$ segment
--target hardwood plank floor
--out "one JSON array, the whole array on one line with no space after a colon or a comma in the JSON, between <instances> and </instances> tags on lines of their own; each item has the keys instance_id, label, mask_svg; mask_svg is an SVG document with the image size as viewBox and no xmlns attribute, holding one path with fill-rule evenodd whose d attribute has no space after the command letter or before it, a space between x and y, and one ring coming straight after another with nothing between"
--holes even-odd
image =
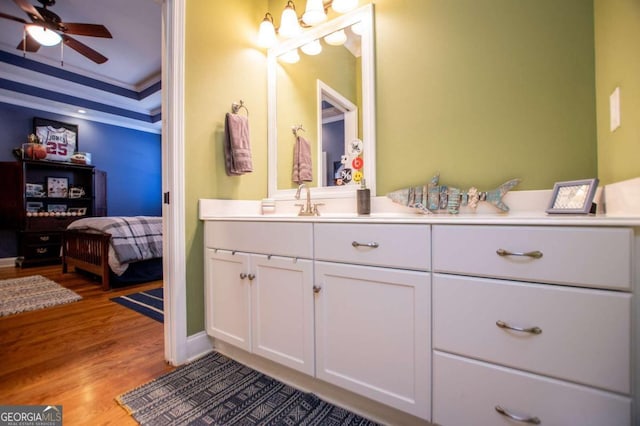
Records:
<instances>
[{"instance_id":1,"label":"hardwood plank floor","mask_svg":"<svg viewBox=\"0 0 640 426\"><path fill-rule=\"evenodd\" d=\"M78 273L62 274L60 265L29 268L0 268L0 279L34 275L42 275L78 293L84 299L69 304L0 318L0 405L63 405L63 425L133 425L137 424L115 401L115 397L173 369L164 359L163 324L108 300L113 297L162 286L162 280L103 292L98 282Z\"/></svg>"}]
</instances>

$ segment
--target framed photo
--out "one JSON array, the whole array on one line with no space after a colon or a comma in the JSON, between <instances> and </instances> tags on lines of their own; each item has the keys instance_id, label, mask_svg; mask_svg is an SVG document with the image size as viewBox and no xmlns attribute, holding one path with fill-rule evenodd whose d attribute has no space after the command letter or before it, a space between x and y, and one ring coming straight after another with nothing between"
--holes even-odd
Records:
<instances>
[{"instance_id":1,"label":"framed photo","mask_svg":"<svg viewBox=\"0 0 640 426\"><path fill-rule=\"evenodd\" d=\"M595 213L593 201L599 180L596 178L590 179L560 182L555 183L551 199L546 212L552 214L562 213L569 214L584 214Z\"/></svg>"},{"instance_id":2,"label":"framed photo","mask_svg":"<svg viewBox=\"0 0 640 426\"><path fill-rule=\"evenodd\" d=\"M86 207L70 207L72 208L68 208L67 211L69 213L75 213L75 215L80 216L82 216L86 214Z\"/></svg>"},{"instance_id":3,"label":"framed photo","mask_svg":"<svg viewBox=\"0 0 640 426\"><path fill-rule=\"evenodd\" d=\"M47 177L47 196L51 198L67 198L68 194L68 178L64 177Z\"/></svg>"},{"instance_id":4,"label":"framed photo","mask_svg":"<svg viewBox=\"0 0 640 426\"><path fill-rule=\"evenodd\" d=\"M28 197L45 197L46 195L43 184L40 184L26 183L25 190L25 196Z\"/></svg>"},{"instance_id":5,"label":"framed photo","mask_svg":"<svg viewBox=\"0 0 640 426\"><path fill-rule=\"evenodd\" d=\"M65 204L48 204L47 207L47 211L50 212L66 212L67 210L67 205Z\"/></svg>"},{"instance_id":6,"label":"framed photo","mask_svg":"<svg viewBox=\"0 0 640 426\"><path fill-rule=\"evenodd\" d=\"M40 211L43 207L43 203L41 202L27 202L26 205L26 211L32 213L36 213Z\"/></svg>"},{"instance_id":7,"label":"framed photo","mask_svg":"<svg viewBox=\"0 0 640 426\"><path fill-rule=\"evenodd\" d=\"M39 140L46 148L46 160L70 162L72 156L78 149L78 126L73 124L66 123L42 118L34 117L33 122L33 131Z\"/></svg>"}]
</instances>

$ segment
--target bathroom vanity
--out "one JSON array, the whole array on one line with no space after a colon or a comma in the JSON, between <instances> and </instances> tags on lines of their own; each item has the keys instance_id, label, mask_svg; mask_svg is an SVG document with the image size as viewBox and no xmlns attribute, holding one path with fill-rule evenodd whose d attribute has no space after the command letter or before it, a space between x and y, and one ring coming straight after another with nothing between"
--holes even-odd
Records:
<instances>
[{"instance_id":1,"label":"bathroom vanity","mask_svg":"<svg viewBox=\"0 0 640 426\"><path fill-rule=\"evenodd\" d=\"M640 218L628 216L551 216L530 211L505 214L423 215L393 212L360 217L347 212L306 218L288 214L254 215L254 206L241 211L221 206L234 201L201 200L200 215L205 222L206 290L206 330L216 341L241 349L248 357L264 358L299 373L287 378L305 388L324 382L392 410L365 413L391 423L396 413L406 413L414 418L447 426L509 424L510 420L532 424L632 425L637 378L637 308L638 256L640 248ZM336 400L350 406L350 402L342 395Z\"/></svg>"}]
</instances>

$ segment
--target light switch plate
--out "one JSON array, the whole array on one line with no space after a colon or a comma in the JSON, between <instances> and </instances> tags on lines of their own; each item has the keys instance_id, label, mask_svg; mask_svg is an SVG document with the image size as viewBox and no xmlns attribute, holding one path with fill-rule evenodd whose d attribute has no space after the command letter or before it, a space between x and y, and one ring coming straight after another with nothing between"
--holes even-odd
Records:
<instances>
[{"instance_id":1,"label":"light switch plate","mask_svg":"<svg viewBox=\"0 0 640 426\"><path fill-rule=\"evenodd\" d=\"M610 131L612 132L616 130L621 124L620 98L620 87L616 87L610 96Z\"/></svg>"}]
</instances>

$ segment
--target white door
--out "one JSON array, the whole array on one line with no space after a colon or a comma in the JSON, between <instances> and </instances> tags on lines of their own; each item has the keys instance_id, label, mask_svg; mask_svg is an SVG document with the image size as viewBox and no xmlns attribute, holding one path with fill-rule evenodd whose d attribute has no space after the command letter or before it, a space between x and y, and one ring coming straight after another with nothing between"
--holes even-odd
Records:
<instances>
[{"instance_id":1,"label":"white door","mask_svg":"<svg viewBox=\"0 0 640 426\"><path fill-rule=\"evenodd\" d=\"M430 419L430 279L428 273L322 262L315 262L316 273L315 284L320 289L316 296L316 377L428 420Z\"/></svg>"},{"instance_id":2,"label":"white door","mask_svg":"<svg viewBox=\"0 0 640 426\"><path fill-rule=\"evenodd\" d=\"M314 374L313 291L313 276L312 261L273 256L251 255L253 277L251 281L252 307L252 336L254 353L310 375Z\"/></svg>"},{"instance_id":3,"label":"white door","mask_svg":"<svg viewBox=\"0 0 640 426\"><path fill-rule=\"evenodd\" d=\"M207 249L205 263L206 274L205 281L205 297L208 302L206 304L205 317L206 331L211 336L249 351L251 350L251 310L249 275L249 256L245 254Z\"/></svg>"}]
</instances>

